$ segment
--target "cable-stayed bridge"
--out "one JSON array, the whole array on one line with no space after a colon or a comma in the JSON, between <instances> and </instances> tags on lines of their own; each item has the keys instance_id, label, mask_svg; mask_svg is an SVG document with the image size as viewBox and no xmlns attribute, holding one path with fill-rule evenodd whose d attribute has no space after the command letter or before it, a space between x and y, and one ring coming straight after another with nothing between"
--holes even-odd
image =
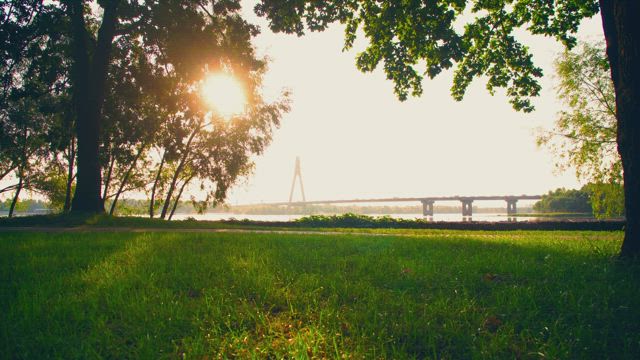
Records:
<instances>
[{"instance_id":1,"label":"cable-stayed bridge","mask_svg":"<svg viewBox=\"0 0 640 360\"><path fill-rule=\"evenodd\" d=\"M425 197L384 198L364 199L328 200L324 200L306 201L302 179L300 163L300 158L296 156L294 174L289 198L288 202L260 204L271 206L298 206L328 204L340 204L397 202L422 202L423 216L434 216L434 203L437 201L460 201L462 205L462 217L472 217L472 205L474 201L486 201L505 200L507 206L506 210L509 215L516 214L517 210L516 204L518 200L537 200L542 198L542 195L507 195L485 196L447 196ZM292 201L297 178L298 178L303 201L295 202Z\"/></svg>"}]
</instances>

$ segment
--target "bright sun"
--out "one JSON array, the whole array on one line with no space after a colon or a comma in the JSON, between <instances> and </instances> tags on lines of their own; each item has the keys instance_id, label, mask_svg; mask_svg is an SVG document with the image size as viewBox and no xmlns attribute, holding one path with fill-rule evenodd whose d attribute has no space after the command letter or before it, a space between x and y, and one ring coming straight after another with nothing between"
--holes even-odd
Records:
<instances>
[{"instance_id":1,"label":"bright sun","mask_svg":"<svg viewBox=\"0 0 640 360\"><path fill-rule=\"evenodd\" d=\"M244 91L240 82L233 77L227 74L211 74L206 77L201 85L200 91L202 97L208 105L216 111L220 115L226 118L243 112L246 104L246 97Z\"/></svg>"}]
</instances>

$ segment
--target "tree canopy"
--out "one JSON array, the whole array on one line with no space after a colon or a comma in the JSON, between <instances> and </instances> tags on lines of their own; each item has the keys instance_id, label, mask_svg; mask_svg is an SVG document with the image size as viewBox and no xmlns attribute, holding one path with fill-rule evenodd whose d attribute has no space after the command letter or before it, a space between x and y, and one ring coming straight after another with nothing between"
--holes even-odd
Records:
<instances>
[{"instance_id":1,"label":"tree canopy","mask_svg":"<svg viewBox=\"0 0 640 360\"><path fill-rule=\"evenodd\" d=\"M256 13L268 17L272 30L303 35L305 30L322 31L332 22L345 23L345 36L344 49L350 49L361 32L368 42L367 48L356 56L356 66L363 71L372 71L381 65L388 78L394 82L396 95L403 101L409 95L419 96L423 93L422 82L425 76L432 78L449 68L456 68L451 93L456 100L462 99L467 88L474 78L483 77L487 79L486 87L492 93L498 88L506 88L509 100L516 110L533 111L531 98L539 94L540 88L538 81L543 71L533 63L530 51L516 36L517 30L526 29L532 33L554 37L568 46L573 46L576 41L574 34L583 18L592 16L598 12L597 1L567 1L555 2L521 0L515 1L451 0L429 1L360 1L346 0L326 2L308 1L263 0L256 7Z\"/></svg>"},{"instance_id":2,"label":"tree canopy","mask_svg":"<svg viewBox=\"0 0 640 360\"><path fill-rule=\"evenodd\" d=\"M591 213L592 209L589 193L582 189L580 190L560 188L553 191L550 191L542 197L542 199L535 203L533 207L534 210L545 213Z\"/></svg>"}]
</instances>

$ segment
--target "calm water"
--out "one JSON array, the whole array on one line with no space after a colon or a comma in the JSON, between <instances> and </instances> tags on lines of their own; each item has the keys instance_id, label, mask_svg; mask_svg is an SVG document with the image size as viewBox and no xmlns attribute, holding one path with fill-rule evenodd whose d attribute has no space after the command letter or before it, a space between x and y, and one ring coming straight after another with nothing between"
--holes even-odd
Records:
<instances>
[{"instance_id":1,"label":"calm water","mask_svg":"<svg viewBox=\"0 0 640 360\"><path fill-rule=\"evenodd\" d=\"M291 221L308 215L262 215L244 214L222 213L208 213L204 214L175 214L173 220L183 220L190 217L199 220L222 220L235 219L239 220L246 219L256 221ZM507 213L501 214L493 214L479 213L472 216L472 221L490 221L494 222L501 221L508 221ZM462 215L458 213L436 213L432 218L433 221L463 221ZM423 219L422 214L389 214L392 218L413 219ZM515 218L516 221L527 221L538 220L541 218L527 217ZM367 215L370 216L385 216L383 215Z\"/></svg>"}]
</instances>

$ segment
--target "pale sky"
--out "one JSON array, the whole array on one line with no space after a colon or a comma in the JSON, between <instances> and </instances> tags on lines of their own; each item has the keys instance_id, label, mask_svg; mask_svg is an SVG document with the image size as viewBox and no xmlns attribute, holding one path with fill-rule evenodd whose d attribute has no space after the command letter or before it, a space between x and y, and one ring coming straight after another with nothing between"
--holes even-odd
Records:
<instances>
[{"instance_id":1,"label":"pale sky","mask_svg":"<svg viewBox=\"0 0 640 360\"><path fill-rule=\"evenodd\" d=\"M559 174L554 169L554 159L548 150L535 146L536 128L551 128L560 106L555 95L552 61L563 47L550 38L526 36L526 44L531 47L536 65L543 67L542 94L535 101L536 111L529 114L514 111L501 92L492 97L485 89L485 81L479 78L469 88L463 101L455 102L450 95L452 72L445 73L433 80L425 80L423 97L400 102L392 92L393 85L380 69L370 73L360 73L355 66L355 53L365 45L362 41L356 44L356 50L342 53L343 31L339 23L322 33L309 33L300 39L294 35L272 34L265 21L252 15L253 1L246 0L244 12L251 21L261 26L263 32L255 41L258 52L271 58L270 69L265 79L265 94L270 97L286 87L292 91L292 111L283 117L281 127L274 132L273 141L263 154L255 158L255 172L231 192L227 202L232 205L239 204L287 201L293 176L295 157L299 155L307 200L421 196L541 194L559 187L575 188L580 186L572 170ZM584 22L580 30L579 38L593 41L602 39L601 20L598 16ZM302 200L298 187L293 199Z\"/></svg>"}]
</instances>

